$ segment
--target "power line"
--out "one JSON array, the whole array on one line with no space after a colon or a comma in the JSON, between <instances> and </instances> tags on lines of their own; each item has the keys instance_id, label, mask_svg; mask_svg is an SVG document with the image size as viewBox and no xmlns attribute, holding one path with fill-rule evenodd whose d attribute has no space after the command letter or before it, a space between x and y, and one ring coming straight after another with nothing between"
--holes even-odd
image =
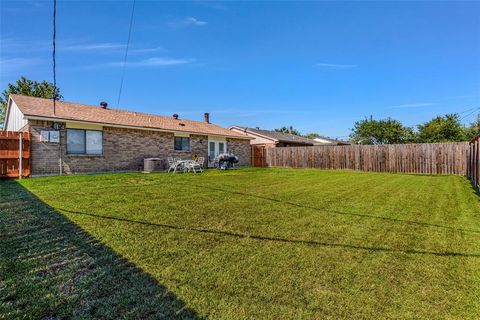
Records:
<instances>
[{"instance_id":1,"label":"power line","mask_svg":"<svg viewBox=\"0 0 480 320\"><path fill-rule=\"evenodd\" d=\"M125 73L127 58L128 53L131 34L133 23L133 22L136 0L133 0L130 22L128 34L127 43L124 58L122 72L118 97L117 102L117 108L119 108L119 104L120 102L123 85Z\"/></svg>"},{"instance_id":2,"label":"power line","mask_svg":"<svg viewBox=\"0 0 480 320\"><path fill-rule=\"evenodd\" d=\"M53 0L53 35L52 44L53 48L52 52L53 68L53 91L52 95L53 103L53 114L55 117L56 113L56 100L57 96L56 95L57 91L56 78L56 0ZM62 175L62 152L61 143L58 144L59 160L59 174ZM57 129L57 128L54 122L54 128ZM59 127L58 130L60 129Z\"/></svg>"},{"instance_id":3,"label":"power line","mask_svg":"<svg viewBox=\"0 0 480 320\"><path fill-rule=\"evenodd\" d=\"M56 0L53 0L53 51L52 55L53 63L53 86L54 86L52 95L53 103L53 115L57 114L56 113L56 90L57 92L56 85Z\"/></svg>"},{"instance_id":4,"label":"power line","mask_svg":"<svg viewBox=\"0 0 480 320\"><path fill-rule=\"evenodd\" d=\"M458 112L458 114L462 114L470 111L478 109L478 107L474 107L472 108L471 108L461 112Z\"/></svg>"},{"instance_id":5,"label":"power line","mask_svg":"<svg viewBox=\"0 0 480 320\"><path fill-rule=\"evenodd\" d=\"M466 115L461 118L460 117L460 121L461 121L469 116L473 114L477 111L480 110L480 107L475 108L473 111L472 111Z\"/></svg>"}]
</instances>

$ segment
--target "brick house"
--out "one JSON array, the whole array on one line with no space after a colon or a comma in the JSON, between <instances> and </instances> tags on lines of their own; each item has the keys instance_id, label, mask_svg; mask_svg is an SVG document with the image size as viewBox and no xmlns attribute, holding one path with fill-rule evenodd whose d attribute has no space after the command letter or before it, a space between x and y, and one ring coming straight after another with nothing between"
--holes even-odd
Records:
<instances>
[{"instance_id":1,"label":"brick house","mask_svg":"<svg viewBox=\"0 0 480 320\"><path fill-rule=\"evenodd\" d=\"M60 101L56 101L54 111L53 100L12 94L8 99L3 129L9 131L29 131L31 135L31 172L32 176L63 174L126 171L137 171L143 169L143 158L156 157L166 160L167 156L189 159L195 155L205 158L208 166L218 153L231 152L239 157L239 165L250 165L250 139L247 135L235 132L210 123L209 114L205 113L204 121L183 120L176 115L169 117L143 113L111 109L104 102L100 107Z\"/></svg>"},{"instance_id":2,"label":"brick house","mask_svg":"<svg viewBox=\"0 0 480 320\"><path fill-rule=\"evenodd\" d=\"M347 145L351 143L332 139L325 137L319 137L312 139L292 134L293 133L284 133L271 130L266 130L258 128L249 128L237 126L233 126L229 129L237 133L244 134L251 138L250 145L257 147L294 147L303 146L326 145Z\"/></svg>"},{"instance_id":3,"label":"brick house","mask_svg":"<svg viewBox=\"0 0 480 320\"><path fill-rule=\"evenodd\" d=\"M278 132L271 130L265 130L258 128L250 128L235 126L230 127L231 132L232 131L239 134L244 134L248 136L252 139L250 142L252 146L261 147L287 147L308 146L312 146L317 143L313 140L303 137L289 133L284 133Z\"/></svg>"}]
</instances>

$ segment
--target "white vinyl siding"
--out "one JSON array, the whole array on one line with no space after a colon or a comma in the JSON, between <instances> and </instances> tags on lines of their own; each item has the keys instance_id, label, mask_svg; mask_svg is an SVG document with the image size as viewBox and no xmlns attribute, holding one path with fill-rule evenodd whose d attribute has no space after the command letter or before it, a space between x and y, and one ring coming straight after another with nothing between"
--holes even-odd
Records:
<instances>
[{"instance_id":1,"label":"white vinyl siding","mask_svg":"<svg viewBox=\"0 0 480 320\"><path fill-rule=\"evenodd\" d=\"M24 119L24 115L23 114L13 100L12 100L10 104L9 109L7 110L5 126L4 130L9 131L18 131L22 128L27 124L27 120Z\"/></svg>"}]
</instances>

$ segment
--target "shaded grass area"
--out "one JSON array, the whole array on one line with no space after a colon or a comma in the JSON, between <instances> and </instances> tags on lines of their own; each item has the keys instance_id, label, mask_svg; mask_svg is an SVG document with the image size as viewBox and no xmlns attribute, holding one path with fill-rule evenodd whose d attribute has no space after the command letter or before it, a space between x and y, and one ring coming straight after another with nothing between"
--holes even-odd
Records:
<instances>
[{"instance_id":1,"label":"shaded grass area","mask_svg":"<svg viewBox=\"0 0 480 320\"><path fill-rule=\"evenodd\" d=\"M480 317L480 201L465 178L453 176L402 175L335 171L273 169L247 169L227 172L210 171L203 175L129 174L41 178L21 181L22 186L91 235L91 239L116 256L122 256L148 274L139 272L142 276L155 279L154 290L173 292L177 302L167 306L166 310L177 310L183 306L179 299L198 315L213 318L451 318L474 319ZM37 202L16 191L15 199L24 199L25 210L15 212L20 220L26 210L36 212L28 203ZM50 209L43 216L53 215L76 230L67 220ZM60 302L66 314L77 311ZM3 206L14 208L14 203L1 201ZM141 299L137 302L144 306L150 303ZM137 297L133 296L130 301L133 308ZM108 312L117 312L113 305ZM110 277L115 282L115 271ZM32 224L26 218L25 225Z\"/></svg>"},{"instance_id":2,"label":"shaded grass area","mask_svg":"<svg viewBox=\"0 0 480 320\"><path fill-rule=\"evenodd\" d=\"M63 216L39 200L16 182L4 181L0 183L0 274L0 318L9 319L38 319L95 318L108 319L131 318L143 319L174 318L196 318L195 312L187 309L176 297L157 281L104 245Z\"/></svg>"}]
</instances>

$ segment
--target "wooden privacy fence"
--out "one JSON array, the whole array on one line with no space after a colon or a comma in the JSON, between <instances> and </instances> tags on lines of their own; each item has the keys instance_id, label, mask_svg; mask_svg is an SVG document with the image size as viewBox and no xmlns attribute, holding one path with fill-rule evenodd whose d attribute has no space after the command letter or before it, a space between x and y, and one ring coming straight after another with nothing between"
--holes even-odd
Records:
<instances>
[{"instance_id":1,"label":"wooden privacy fence","mask_svg":"<svg viewBox=\"0 0 480 320\"><path fill-rule=\"evenodd\" d=\"M30 176L30 136L29 132L0 131L0 178L18 178Z\"/></svg>"},{"instance_id":2,"label":"wooden privacy fence","mask_svg":"<svg viewBox=\"0 0 480 320\"><path fill-rule=\"evenodd\" d=\"M320 146L306 147L265 148L265 166L278 167L336 169L348 169L364 171L403 173L446 174L454 174L467 175L469 154L469 142L459 143L404 144L379 145Z\"/></svg>"},{"instance_id":3,"label":"wooden privacy fence","mask_svg":"<svg viewBox=\"0 0 480 320\"><path fill-rule=\"evenodd\" d=\"M474 187L480 190L480 135L472 139L469 143L469 148L470 148L468 164L468 177L471 181Z\"/></svg>"},{"instance_id":4,"label":"wooden privacy fence","mask_svg":"<svg viewBox=\"0 0 480 320\"><path fill-rule=\"evenodd\" d=\"M265 165L265 147L261 146L251 146L251 162L252 166L257 167L264 167Z\"/></svg>"}]
</instances>

